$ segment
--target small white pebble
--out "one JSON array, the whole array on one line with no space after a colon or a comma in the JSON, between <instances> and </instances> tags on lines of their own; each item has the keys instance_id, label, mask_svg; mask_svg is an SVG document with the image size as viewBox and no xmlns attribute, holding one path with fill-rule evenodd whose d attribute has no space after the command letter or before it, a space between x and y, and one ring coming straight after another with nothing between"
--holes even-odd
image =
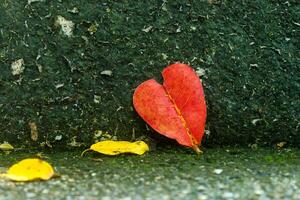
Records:
<instances>
[{"instance_id":1,"label":"small white pebble","mask_svg":"<svg viewBox=\"0 0 300 200\"><path fill-rule=\"evenodd\" d=\"M105 70L100 73L102 75L112 76L113 72L110 70Z\"/></svg>"},{"instance_id":2,"label":"small white pebble","mask_svg":"<svg viewBox=\"0 0 300 200\"><path fill-rule=\"evenodd\" d=\"M24 69L25 69L24 65L24 61L23 59L19 59L15 61L11 64L12 73L15 77L15 75L21 75L19 74L23 73Z\"/></svg>"},{"instance_id":3,"label":"small white pebble","mask_svg":"<svg viewBox=\"0 0 300 200\"><path fill-rule=\"evenodd\" d=\"M160 54L162 55L163 59L164 60L168 59L168 55L164 53Z\"/></svg>"},{"instance_id":4,"label":"small white pebble","mask_svg":"<svg viewBox=\"0 0 300 200\"><path fill-rule=\"evenodd\" d=\"M55 22L55 26L60 26L61 28L62 33L67 36L70 37L72 36L74 27L75 27L75 23L69 20L68 20L61 16L57 16L57 20Z\"/></svg>"},{"instance_id":5,"label":"small white pebble","mask_svg":"<svg viewBox=\"0 0 300 200\"><path fill-rule=\"evenodd\" d=\"M62 139L62 135L57 135L56 137L55 135L55 140L58 141L60 141Z\"/></svg>"},{"instance_id":6,"label":"small white pebble","mask_svg":"<svg viewBox=\"0 0 300 200\"><path fill-rule=\"evenodd\" d=\"M43 2L43 0L28 0L27 3L28 5L35 2Z\"/></svg>"},{"instance_id":7,"label":"small white pebble","mask_svg":"<svg viewBox=\"0 0 300 200\"><path fill-rule=\"evenodd\" d=\"M204 186L202 184L201 186L200 184L197 188L198 191L204 191L208 189Z\"/></svg>"},{"instance_id":8,"label":"small white pebble","mask_svg":"<svg viewBox=\"0 0 300 200\"><path fill-rule=\"evenodd\" d=\"M198 195L198 198L196 199L201 200L207 200L208 198L209 197L203 194Z\"/></svg>"},{"instance_id":9,"label":"small white pebble","mask_svg":"<svg viewBox=\"0 0 300 200\"><path fill-rule=\"evenodd\" d=\"M224 192L222 196L224 197L222 198L228 199L232 199L234 196L235 195L231 192Z\"/></svg>"},{"instance_id":10,"label":"small white pebble","mask_svg":"<svg viewBox=\"0 0 300 200\"><path fill-rule=\"evenodd\" d=\"M256 125L257 122L262 121L262 119L254 119L250 122L254 125Z\"/></svg>"},{"instance_id":11,"label":"small white pebble","mask_svg":"<svg viewBox=\"0 0 300 200\"><path fill-rule=\"evenodd\" d=\"M101 96L95 95L94 96L94 100L93 98L94 103L99 104L101 100Z\"/></svg>"},{"instance_id":12,"label":"small white pebble","mask_svg":"<svg viewBox=\"0 0 300 200\"><path fill-rule=\"evenodd\" d=\"M259 64L250 64L250 67L256 67L257 69L258 65Z\"/></svg>"},{"instance_id":13,"label":"small white pebble","mask_svg":"<svg viewBox=\"0 0 300 200\"><path fill-rule=\"evenodd\" d=\"M204 76L205 74L205 69L198 67L196 69L196 73L200 78L200 76Z\"/></svg>"},{"instance_id":14,"label":"small white pebble","mask_svg":"<svg viewBox=\"0 0 300 200\"><path fill-rule=\"evenodd\" d=\"M55 85L55 88L58 89L64 86L64 84L63 83Z\"/></svg>"},{"instance_id":15,"label":"small white pebble","mask_svg":"<svg viewBox=\"0 0 300 200\"><path fill-rule=\"evenodd\" d=\"M148 33L150 31L152 31L150 30L154 27L153 26L149 26L147 27L142 29L142 31Z\"/></svg>"},{"instance_id":16,"label":"small white pebble","mask_svg":"<svg viewBox=\"0 0 300 200\"><path fill-rule=\"evenodd\" d=\"M190 30L193 31L195 31L197 28L194 26L190 26Z\"/></svg>"},{"instance_id":17,"label":"small white pebble","mask_svg":"<svg viewBox=\"0 0 300 200\"><path fill-rule=\"evenodd\" d=\"M223 169L216 169L213 171L215 174L219 174L218 175L222 173L223 171Z\"/></svg>"}]
</instances>

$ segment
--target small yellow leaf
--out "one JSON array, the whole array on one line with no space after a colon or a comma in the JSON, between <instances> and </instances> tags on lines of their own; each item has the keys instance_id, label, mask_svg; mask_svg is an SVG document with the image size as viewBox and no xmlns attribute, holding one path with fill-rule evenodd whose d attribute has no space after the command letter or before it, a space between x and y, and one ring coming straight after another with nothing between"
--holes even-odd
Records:
<instances>
[{"instance_id":1,"label":"small yellow leaf","mask_svg":"<svg viewBox=\"0 0 300 200\"><path fill-rule=\"evenodd\" d=\"M287 143L288 142L280 142L278 143L277 144L278 149L279 148L283 148Z\"/></svg>"},{"instance_id":2,"label":"small yellow leaf","mask_svg":"<svg viewBox=\"0 0 300 200\"><path fill-rule=\"evenodd\" d=\"M7 151L15 149L14 148L12 145L7 142L3 142L5 143L0 144L0 149L4 151Z\"/></svg>"},{"instance_id":3,"label":"small yellow leaf","mask_svg":"<svg viewBox=\"0 0 300 200\"><path fill-rule=\"evenodd\" d=\"M14 181L22 181L43 180L47 180L54 176L54 171L51 165L45 161L38 159L34 158L32 159L25 159L15 164L9 168L6 174L2 174L0 175L4 177Z\"/></svg>"},{"instance_id":4,"label":"small yellow leaf","mask_svg":"<svg viewBox=\"0 0 300 200\"><path fill-rule=\"evenodd\" d=\"M108 140L106 141L102 141L94 144L90 147L91 148L86 150L81 154L83 155L86 151L91 150L104 154L109 155L117 155L123 153L131 153L141 155L145 153L147 151L149 151L149 147L148 146L145 142L141 141L132 142L124 141L112 141Z\"/></svg>"}]
</instances>

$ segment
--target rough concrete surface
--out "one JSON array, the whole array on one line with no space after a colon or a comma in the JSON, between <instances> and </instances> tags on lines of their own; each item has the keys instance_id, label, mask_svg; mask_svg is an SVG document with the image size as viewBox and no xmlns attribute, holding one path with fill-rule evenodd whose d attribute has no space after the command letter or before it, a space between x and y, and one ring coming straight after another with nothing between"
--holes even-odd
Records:
<instances>
[{"instance_id":1,"label":"rough concrete surface","mask_svg":"<svg viewBox=\"0 0 300 200\"><path fill-rule=\"evenodd\" d=\"M30 199L48 199L101 200L113 200L117 199L124 200L158 200L187 200L191 199L198 200L231 199L280 200L284 199L295 200L300 200L300 149L259 149L235 148L229 147L208 149L204 149L204 154L200 156L189 150L165 146L161 146L157 150L153 150L143 156L125 155L110 157L92 153L86 153L84 157L80 157L80 151L64 152L43 152L44 158L54 166L56 171L61 177L45 181L26 183L16 183L0 179L0 199L7 200ZM31 152L13 152L7 155L1 154L0 159L0 170L5 171L9 166L23 158L34 157L39 151Z\"/></svg>"},{"instance_id":2,"label":"rough concrete surface","mask_svg":"<svg viewBox=\"0 0 300 200\"><path fill-rule=\"evenodd\" d=\"M208 107L207 133L205 143L209 145L220 144L253 144L270 145L281 142L296 146L300 146L299 122L300 105L299 34L300 25L299 0L271 0L235 1L219 0L181 1L177 0L167 1L156 0L144 1L97 1L87 0L70 1L31 0L25 1L0 0L0 140L9 142L15 145L40 146L77 146L82 143L89 144L106 132L116 139L129 139L141 137L153 137L154 132L145 128L145 124L137 115L132 107L132 93L140 83L152 77L161 80L160 71L169 64L177 61L188 63L199 72L204 85ZM30 124L35 124L36 131L32 130Z\"/></svg>"}]
</instances>

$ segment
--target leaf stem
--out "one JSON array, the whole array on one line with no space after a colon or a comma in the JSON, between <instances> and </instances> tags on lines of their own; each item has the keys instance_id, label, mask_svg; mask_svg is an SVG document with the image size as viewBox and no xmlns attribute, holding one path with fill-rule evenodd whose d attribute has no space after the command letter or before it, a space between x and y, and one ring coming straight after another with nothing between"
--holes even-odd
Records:
<instances>
[{"instance_id":1,"label":"leaf stem","mask_svg":"<svg viewBox=\"0 0 300 200\"><path fill-rule=\"evenodd\" d=\"M192 147L195 152L199 155L203 153L203 151L201 151L199 147L196 145L195 145Z\"/></svg>"},{"instance_id":2,"label":"leaf stem","mask_svg":"<svg viewBox=\"0 0 300 200\"><path fill-rule=\"evenodd\" d=\"M83 153L87 153L86 152L91 150L92 149L88 149L84 150L81 154L81 157L85 154Z\"/></svg>"}]
</instances>

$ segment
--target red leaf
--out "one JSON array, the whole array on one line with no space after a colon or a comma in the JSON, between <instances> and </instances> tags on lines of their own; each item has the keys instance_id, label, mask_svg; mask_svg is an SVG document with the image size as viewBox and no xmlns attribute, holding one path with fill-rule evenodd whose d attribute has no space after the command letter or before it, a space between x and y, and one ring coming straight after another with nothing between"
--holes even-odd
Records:
<instances>
[{"instance_id":1,"label":"red leaf","mask_svg":"<svg viewBox=\"0 0 300 200\"><path fill-rule=\"evenodd\" d=\"M193 148L197 153L201 152L198 147L204 134L205 123L206 119L206 106L203 88L200 80L194 70L186 64L176 63L178 64L173 64L165 68L162 73L164 81L162 86L153 79L147 80L137 87L133 96L133 105L138 113L152 128L163 135L176 140L179 144Z\"/></svg>"}]
</instances>

